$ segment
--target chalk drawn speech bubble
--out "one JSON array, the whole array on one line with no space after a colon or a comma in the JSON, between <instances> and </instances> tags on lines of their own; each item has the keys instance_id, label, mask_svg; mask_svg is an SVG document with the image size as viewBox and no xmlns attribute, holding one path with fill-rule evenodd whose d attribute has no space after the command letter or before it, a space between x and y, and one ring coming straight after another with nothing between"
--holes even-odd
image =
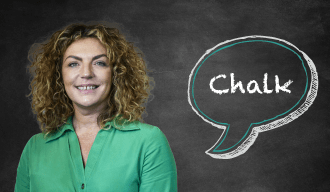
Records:
<instances>
[{"instance_id":1,"label":"chalk drawn speech bubble","mask_svg":"<svg viewBox=\"0 0 330 192\"><path fill-rule=\"evenodd\" d=\"M275 37L256 35L251 36L247 36L225 41L206 51L206 52L198 61L192 70L189 76L188 87L188 101L194 112L206 122L217 128L224 130L216 143L209 149L205 153L216 159L230 159L241 155L247 151L253 144L258 136L259 133L277 128L289 123L304 113L311 106L317 95L318 85L318 77L314 63L305 53L292 44L284 40ZM244 43L258 43L269 43L280 47L290 51L292 53L299 58L304 72L306 76L306 82L303 93L297 102L287 110L270 118L256 122L251 122L244 133L240 140L231 146L220 150L218 149L225 140L230 128L230 123L217 121L206 114L201 110L201 104L196 102L194 89L196 82L196 76L204 63L216 53ZM210 77L210 87L212 91L221 94L226 93L230 95L230 91L228 90L217 91L211 86L217 78L223 79L227 77L223 74L216 77ZM282 88L283 92L292 82L290 79ZM265 74L265 78L267 78L267 74ZM253 92L257 92L255 88ZM263 94L259 91L260 94Z\"/></svg>"}]
</instances>

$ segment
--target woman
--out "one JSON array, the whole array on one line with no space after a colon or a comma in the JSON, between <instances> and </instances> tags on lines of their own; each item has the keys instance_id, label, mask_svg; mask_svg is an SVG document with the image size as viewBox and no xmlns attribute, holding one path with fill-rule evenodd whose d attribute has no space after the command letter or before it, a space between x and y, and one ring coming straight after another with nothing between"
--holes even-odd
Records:
<instances>
[{"instance_id":1,"label":"woman","mask_svg":"<svg viewBox=\"0 0 330 192\"><path fill-rule=\"evenodd\" d=\"M116 29L100 24L95 25L73 24L53 34L49 40L30 53L33 57L31 61L30 72L33 76L31 83L32 107L33 111L37 116L42 132L33 136L28 142L23 150L17 171L15 191L103 191L135 191L151 191L160 192L177 191L177 177L175 161L167 140L163 133L156 127L141 122L141 116L145 109L144 105L148 98L151 88L148 83L152 79L147 76L145 63L140 53L136 52L132 43L127 42L122 34Z\"/></svg>"}]
</instances>

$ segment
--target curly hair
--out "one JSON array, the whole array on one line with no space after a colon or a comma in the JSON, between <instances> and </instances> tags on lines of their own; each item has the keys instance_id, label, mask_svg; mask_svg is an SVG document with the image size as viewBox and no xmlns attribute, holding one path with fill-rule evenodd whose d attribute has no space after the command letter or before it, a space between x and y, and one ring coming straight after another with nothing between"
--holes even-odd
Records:
<instances>
[{"instance_id":1,"label":"curly hair","mask_svg":"<svg viewBox=\"0 0 330 192\"><path fill-rule=\"evenodd\" d=\"M145 110L154 82L153 78L148 76L146 72L152 72L146 68L146 64L141 51L125 39L124 35L120 33L118 29L109 27L101 23L92 25L80 24L72 24L52 34L50 38L42 43L38 43L31 46L28 55L28 59L32 63L28 68L32 78L29 88L31 91L27 97L32 95L31 102L32 111L36 116L41 130L46 136L54 132L65 123L68 117L74 115L74 107L64 88L62 73L62 68L63 56L66 50L73 42L83 38L96 38L106 47L109 60L113 67L113 79L111 89L109 95L106 109L101 112L97 119L98 125L103 129L106 122L111 121L115 119L115 123L121 124L138 120L143 122L142 115L147 112ZM116 125L115 128L119 129Z\"/></svg>"}]
</instances>

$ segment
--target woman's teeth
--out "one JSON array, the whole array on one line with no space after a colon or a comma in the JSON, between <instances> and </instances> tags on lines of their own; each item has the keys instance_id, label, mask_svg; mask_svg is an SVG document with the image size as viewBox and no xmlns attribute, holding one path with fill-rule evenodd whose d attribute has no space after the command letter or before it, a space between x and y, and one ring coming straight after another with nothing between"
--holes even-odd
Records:
<instances>
[{"instance_id":1,"label":"woman's teeth","mask_svg":"<svg viewBox=\"0 0 330 192\"><path fill-rule=\"evenodd\" d=\"M87 90L94 89L97 87L95 86L86 86L84 87L78 87L79 90Z\"/></svg>"}]
</instances>

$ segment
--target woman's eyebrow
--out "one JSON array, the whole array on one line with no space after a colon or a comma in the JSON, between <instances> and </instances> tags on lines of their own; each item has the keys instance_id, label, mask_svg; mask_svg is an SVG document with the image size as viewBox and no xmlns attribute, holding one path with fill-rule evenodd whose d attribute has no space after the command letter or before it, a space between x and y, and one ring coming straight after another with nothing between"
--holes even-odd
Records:
<instances>
[{"instance_id":1,"label":"woman's eyebrow","mask_svg":"<svg viewBox=\"0 0 330 192\"><path fill-rule=\"evenodd\" d=\"M77 60L82 61L82 58L77 56L73 56L72 55L68 56L65 60L69 58L73 58ZM92 61L104 56L107 57L107 55L105 54L99 54L101 55L94 56L92 59Z\"/></svg>"}]
</instances>

